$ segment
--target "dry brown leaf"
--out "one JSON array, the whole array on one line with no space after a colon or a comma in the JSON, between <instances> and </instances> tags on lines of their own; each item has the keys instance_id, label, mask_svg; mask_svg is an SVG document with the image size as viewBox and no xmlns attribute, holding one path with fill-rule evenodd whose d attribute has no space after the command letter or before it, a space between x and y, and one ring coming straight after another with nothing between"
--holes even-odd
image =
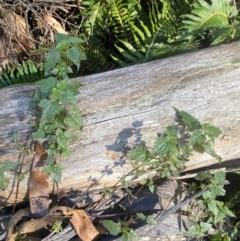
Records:
<instances>
[{"instance_id":1,"label":"dry brown leaf","mask_svg":"<svg viewBox=\"0 0 240 241\"><path fill-rule=\"evenodd\" d=\"M49 14L45 14L43 17L43 20L50 26L59 33L65 34L67 35L68 33L66 32L58 21L50 15Z\"/></svg>"},{"instance_id":2,"label":"dry brown leaf","mask_svg":"<svg viewBox=\"0 0 240 241\"><path fill-rule=\"evenodd\" d=\"M2 27L4 32L2 36L9 40L7 41L15 42L19 42L15 44L14 47L20 51L21 45L20 47L19 43L27 49L35 49L34 41L27 29L27 25L24 19L20 16L15 13L8 13L4 15Z\"/></svg>"},{"instance_id":3,"label":"dry brown leaf","mask_svg":"<svg viewBox=\"0 0 240 241\"><path fill-rule=\"evenodd\" d=\"M36 154L34 156L32 165L32 169L30 174L29 187L29 195L30 207L31 213L37 217L43 217L47 214L49 206L49 185L48 178L49 180L49 175L42 172L44 165L44 160L46 160L48 155L39 142L36 142L35 146L35 150Z\"/></svg>"},{"instance_id":4,"label":"dry brown leaf","mask_svg":"<svg viewBox=\"0 0 240 241\"><path fill-rule=\"evenodd\" d=\"M77 233L79 237L82 241L93 241L97 239L100 235L100 234L93 225L91 220L87 214L84 210L76 210L66 213L63 214L67 215L72 215L72 219L70 220Z\"/></svg>"}]
</instances>

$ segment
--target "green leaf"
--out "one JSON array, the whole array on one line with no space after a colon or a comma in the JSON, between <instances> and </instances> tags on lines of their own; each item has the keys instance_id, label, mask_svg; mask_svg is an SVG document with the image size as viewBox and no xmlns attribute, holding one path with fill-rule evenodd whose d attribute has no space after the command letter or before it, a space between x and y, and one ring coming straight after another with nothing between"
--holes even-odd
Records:
<instances>
[{"instance_id":1,"label":"green leaf","mask_svg":"<svg viewBox=\"0 0 240 241\"><path fill-rule=\"evenodd\" d=\"M54 48L50 50L44 63L44 66L45 72L48 76L49 72L49 71L53 70L56 66L56 65L62 61L61 53L60 53L58 49Z\"/></svg>"},{"instance_id":2,"label":"green leaf","mask_svg":"<svg viewBox=\"0 0 240 241\"><path fill-rule=\"evenodd\" d=\"M45 171L46 171L46 173L48 173L48 174L51 173L52 170L52 168L51 171L50 171L50 169L48 169L49 167L51 167L51 165L53 165L55 163L55 158L53 157L53 155L48 155L48 156L45 162L46 162L46 165L48 168L47 167ZM47 171L50 171L50 172L47 172Z\"/></svg>"},{"instance_id":3,"label":"green leaf","mask_svg":"<svg viewBox=\"0 0 240 241\"><path fill-rule=\"evenodd\" d=\"M156 155L157 154L159 154L163 155L170 151L172 148L176 146L176 138L172 138L174 139L167 137L161 136L156 140L152 153Z\"/></svg>"},{"instance_id":4,"label":"green leaf","mask_svg":"<svg viewBox=\"0 0 240 241\"><path fill-rule=\"evenodd\" d=\"M224 186L216 185L210 185L209 190L211 197L211 199L214 199L218 196L224 196L226 192L224 188L222 187Z\"/></svg>"},{"instance_id":5,"label":"green leaf","mask_svg":"<svg viewBox=\"0 0 240 241\"><path fill-rule=\"evenodd\" d=\"M215 200L211 200L207 203L208 207L209 211L211 211L214 215L218 215L217 214L219 210Z\"/></svg>"},{"instance_id":6,"label":"green leaf","mask_svg":"<svg viewBox=\"0 0 240 241\"><path fill-rule=\"evenodd\" d=\"M195 225L191 226L188 230L186 234L189 236L193 237L198 235L198 232L197 227L198 226Z\"/></svg>"},{"instance_id":7,"label":"green leaf","mask_svg":"<svg viewBox=\"0 0 240 241\"><path fill-rule=\"evenodd\" d=\"M67 89L72 92L74 96L75 96L80 93L79 90L79 88L83 85L79 82L75 81L70 81L72 82L68 83Z\"/></svg>"},{"instance_id":8,"label":"green leaf","mask_svg":"<svg viewBox=\"0 0 240 241\"><path fill-rule=\"evenodd\" d=\"M203 134L202 130L198 129L196 130L194 130L190 137L189 142L190 145L201 144L205 142L206 138L207 137Z\"/></svg>"},{"instance_id":9,"label":"green leaf","mask_svg":"<svg viewBox=\"0 0 240 241\"><path fill-rule=\"evenodd\" d=\"M150 216L147 216L146 222L150 225L154 225L158 223L157 222L153 216L152 215L148 215Z\"/></svg>"},{"instance_id":10,"label":"green leaf","mask_svg":"<svg viewBox=\"0 0 240 241\"><path fill-rule=\"evenodd\" d=\"M51 92L52 88L56 86L57 82L57 79L56 78L51 76L52 77L49 77L45 79L38 81L37 84L41 87L41 91L47 93Z\"/></svg>"},{"instance_id":11,"label":"green leaf","mask_svg":"<svg viewBox=\"0 0 240 241\"><path fill-rule=\"evenodd\" d=\"M132 228L126 228L128 229L123 229L122 241L138 240L139 240L139 238L137 234L136 234Z\"/></svg>"},{"instance_id":12,"label":"green leaf","mask_svg":"<svg viewBox=\"0 0 240 241\"><path fill-rule=\"evenodd\" d=\"M6 178L5 178L3 173L0 173L0 189L3 190L9 185L9 180Z\"/></svg>"},{"instance_id":13,"label":"green leaf","mask_svg":"<svg viewBox=\"0 0 240 241\"><path fill-rule=\"evenodd\" d=\"M219 172L214 173L214 177L216 181L217 181L219 185L224 185L224 184L226 180L226 173L222 171L217 171Z\"/></svg>"},{"instance_id":14,"label":"green leaf","mask_svg":"<svg viewBox=\"0 0 240 241\"><path fill-rule=\"evenodd\" d=\"M149 190L153 193L154 193L155 187L155 186L156 185L153 184L149 185Z\"/></svg>"},{"instance_id":15,"label":"green leaf","mask_svg":"<svg viewBox=\"0 0 240 241\"><path fill-rule=\"evenodd\" d=\"M69 149L67 148L63 148L62 151L61 155L66 158L69 158L71 154Z\"/></svg>"},{"instance_id":16,"label":"green leaf","mask_svg":"<svg viewBox=\"0 0 240 241\"><path fill-rule=\"evenodd\" d=\"M54 120L56 114L58 114L60 110L60 106L58 102L56 101L53 102L47 99L42 99L39 104L40 105L38 106L43 108L42 113L43 118L47 119L50 122Z\"/></svg>"},{"instance_id":17,"label":"green leaf","mask_svg":"<svg viewBox=\"0 0 240 241\"><path fill-rule=\"evenodd\" d=\"M59 183L61 182L62 170L63 169L61 165L57 164L53 164L55 165L52 165L52 170L53 170L51 174L50 174L53 180Z\"/></svg>"},{"instance_id":18,"label":"green leaf","mask_svg":"<svg viewBox=\"0 0 240 241\"><path fill-rule=\"evenodd\" d=\"M202 233L204 233L208 231L212 226L212 224L204 222L200 222L200 225Z\"/></svg>"},{"instance_id":19,"label":"green leaf","mask_svg":"<svg viewBox=\"0 0 240 241\"><path fill-rule=\"evenodd\" d=\"M41 129L37 130L34 134L34 138L38 139L46 137L45 136L45 134L44 130Z\"/></svg>"},{"instance_id":20,"label":"green leaf","mask_svg":"<svg viewBox=\"0 0 240 241\"><path fill-rule=\"evenodd\" d=\"M60 33L56 33L54 36L55 40L57 43L64 40L68 40L69 38L69 36L65 34Z\"/></svg>"},{"instance_id":21,"label":"green leaf","mask_svg":"<svg viewBox=\"0 0 240 241\"><path fill-rule=\"evenodd\" d=\"M4 170L2 171L11 171L15 169L19 166L19 163L18 162L10 161L4 161L1 168Z\"/></svg>"},{"instance_id":22,"label":"green leaf","mask_svg":"<svg viewBox=\"0 0 240 241\"><path fill-rule=\"evenodd\" d=\"M229 25L229 19L236 15L238 11L235 8L231 3L231 5L225 0L218 0L212 1L211 5L206 2L208 1L200 0L199 0L195 7L192 11L191 14L185 14L181 16L186 19L188 20L183 20L184 25L183 29L187 29L188 31L193 33L193 37L195 34L195 36L199 35L203 37L203 34L205 30L209 30L209 31L220 28L221 27L228 27Z\"/></svg>"},{"instance_id":23,"label":"green leaf","mask_svg":"<svg viewBox=\"0 0 240 241\"><path fill-rule=\"evenodd\" d=\"M226 207L225 205L222 210L226 216L232 217L236 217L232 211L228 209L227 205Z\"/></svg>"},{"instance_id":24,"label":"green leaf","mask_svg":"<svg viewBox=\"0 0 240 241\"><path fill-rule=\"evenodd\" d=\"M197 174L195 178L197 180L201 181L201 182L212 177L212 176L209 170L205 171L202 171L198 173Z\"/></svg>"},{"instance_id":25,"label":"green leaf","mask_svg":"<svg viewBox=\"0 0 240 241\"><path fill-rule=\"evenodd\" d=\"M77 66L77 70L79 70L80 64L80 55L78 49L79 48L73 47L69 49L66 51L66 53L68 58Z\"/></svg>"},{"instance_id":26,"label":"green leaf","mask_svg":"<svg viewBox=\"0 0 240 241\"><path fill-rule=\"evenodd\" d=\"M67 115L64 120L64 123L68 126L72 128L77 130L81 128L82 124L82 118L81 113L78 108L75 108L71 109L71 110L67 112Z\"/></svg>"},{"instance_id":27,"label":"green leaf","mask_svg":"<svg viewBox=\"0 0 240 241\"><path fill-rule=\"evenodd\" d=\"M150 153L147 148L148 147L143 146L139 146L135 148L129 152L127 156L128 156L128 158L132 160L136 160L141 162L145 162L148 161L150 154Z\"/></svg>"},{"instance_id":28,"label":"green leaf","mask_svg":"<svg viewBox=\"0 0 240 241\"><path fill-rule=\"evenodd\" d=\"M188 113L184 111L179 111L178 109L174 108L177 114L180 118L184 125L185 125L192 129L192 130L199 129L202 127L199 121L194 117Z\"/></svg>"},{"instance_id":29,"label":"green leaf","mask_svg":"<svg viewBox=\"0 0 240 241\"><path fill-rule=\"evenodd\" d=\"M165 133L169 136L177 136L177 131L175 127L173 126L168 126L165 131Z\"/></svg>"},{"instance_id":30,"label":"green leaf","mask_svg":"<svg viewBox=\"0 0 240 241\"><path fill-rule=\"evenodd\" d=\"M58 138L57 136L57 141L58 145L62 148L65 148L68 144L68 139L64 136L59 136Z\"/></svg>"},{"instance_id":31,"label":"green leaf","mask_svg":"<svg viewBox=\"0 0 240 241\"><path fill-rule=\"evenodd\" d=\"M215 139L213 138L217 138L222 132L220 129L214 126L207 124L203 124L203 129L212 141Z\"/></svg>"},{"instance_id":32,"label":"green leaf","mask_svg":"<svg viewBox=\"0 0 240 241\"><path fill-rule=\"evenodd\" d=\"M203 144L200 144L198 143L196 144L192 147L194 151L201 153L204 153L205 152L205 148L204 148Z\"/></svg>"},{"instance_id":33,"label":"green leaf","mask_svg":"<svg viewBox=\"0 0 240 241\"><path fill-rule=\"evenodd\" d=\"M77 104L76 99L73 93L67 89L67 90L62 93L59 98L63 104L70 104L74 106L78 105Z\"/></svg>"},{"instance_id":34,"label":"green leaf","mask_svg":"<svg viewBox=\"0 0 240 241\"><path fill-rule=\"evenodd\" d=\"M111 220L102 220L101 222L106 229L108 230L111 235L115 236L119 234L121 230L121 225L118 221L118 223L116 223Z\"/></svg>"},{"instance_id":35,"label":"green leaf","mask_svg":"<svg viewBox=\"0 0 240 241\"><path fill-rule=\"evenodd\" d=\"M146 220L147 216L142 213L136 213L138 219Z\"/></svg>"},{"instance_id":36,"label":"green leaf","mask_svg":"<svg viewBox=\"0 0 240 241\"><path fill-rule=\"evenodd\" d=\"M45 165L43 168L42 172L44 173L51 174L52 172L52 165ZM50 161L49 160L49 162L50 162Z\"/></svg>"},{"instance_id":37,"label":"green leaf","mask_svg":"<svg viewBox=\"0 0 240 241\"><path fill-rule=\"evenodd\" d=\"M212 143L208 141L209 142L204 143L203 145L205 149L206 152L210 155L215 158L220 162L221 162L222 158L218 155L217 154L213 148Z\"/></svg>"}]
</instances>

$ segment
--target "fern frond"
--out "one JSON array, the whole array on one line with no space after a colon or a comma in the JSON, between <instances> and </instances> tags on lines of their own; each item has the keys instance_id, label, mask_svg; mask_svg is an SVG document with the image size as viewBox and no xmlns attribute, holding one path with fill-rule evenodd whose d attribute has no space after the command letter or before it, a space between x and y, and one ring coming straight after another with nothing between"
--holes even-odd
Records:
<instances>
[{"instance_id":1,"label":"fern frond","mask_svg":"<svg viewBox=\"0 0 240 241\"><path fill-rule=\"evenodd\" d=\"M84 52L87 57L87 59L81 61L81 67L79 71L78 72L79 75L87 75L109 70L116 68L116 63L112 60L110 56L112 52L112 49L105 46L105 37L103 36L98 36L94 35L90 37L86 43L81 46Z\"/></svg>"},{"instance_id":2,"label":"fern frond","mask_svg":"<svg viewBox=\"0 0 240 241\"><path fill-rule=\"evenodd\" d=\"M136 21L138 12L135 9L135 5L136 1L134 2L119 0L108 0L110 5L111 21L110 23L112 28L112 33L115 35L116 39L120 39L128 42L132 41L132 34L130 30L130 25Z\"/></svg>"},{"instance_id":3,"label":"fern frond","mask_svg":"<svg viewBox=\"0 0 240 241\"><path fill-rule=\"evenodd\" d=\"M38 81L44 77L43 65L42 62L38 68L31 60L26 61L28 62L22 61L22 65L15 63L13 68L10 64L6 66L6 69L3 69L1 74L0 77L0 88L13 85L16 84L29 83L33 83Z\"/></svg>"},{"instance_id":4,"label":"fern frond","mask_svg":"<svg viewBox=\"0 0 240 241\"><path fill-rule=\"evenodd\" d=\"M85 0L81 1L81 6L85 7L81 13L81 14L84 20L80 27L82 31L81 38L86 39L90 36L95 35L101 33L102 30L107 28L107 24L105 20L105 18L107 13L106 11L107 9L105 0L97 0L99 1L93 0Z\"/></svg>"},{"instance_id":5,"label":"fern frond","mask_svg":"<svg viewBox=\"0 0 240 241\"><path fill-rule=\"evenodd\" d=\"M226 0L212 0L212 4L211 5L207 3L207 2L203 0L199 0L198 4L196 4L194 9L192 10L191 14L185 14L181 16L186 19L188 20L183 20L183 23L186 25L182 28L188 30L189 33L191 33L191 39L199 35L199 36L203 36L204 31L212 28L223 27L229 28L230 26L229 22L232 17L236 16L237 12L234 6L229 4Z\"/></svg>"}]
</instances>

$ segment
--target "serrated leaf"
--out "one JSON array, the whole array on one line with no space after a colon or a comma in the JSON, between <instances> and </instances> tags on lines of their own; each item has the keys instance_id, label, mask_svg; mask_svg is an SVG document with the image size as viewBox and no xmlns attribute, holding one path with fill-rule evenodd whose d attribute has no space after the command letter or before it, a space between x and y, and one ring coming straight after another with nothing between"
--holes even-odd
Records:
<instances>
[{"instance_id":1,"label":"serrated leaf","mask_svg":"<svg viewBox=\"0 0 240 241\"><path fill-rule=\"evenodd\" d=\"M68 40L69 38L69 36L65 34L60 33L56 33L54 36L54 38L57 43L64 40Z\"/></svg>"},{"instance_id":2,"label":"serrated leaf","mask_svg":"<svg viewBox=\"0 0 240 241\"><path fill-rule=\"evenodd\" d=\"M3 190L8 186L9 182L9 180L8 179L4 177L3 173L0 173L0 189Z\"/></svg>"},{"instance_id":3,"label":"serrated leaf","mask_svg":"<svg viewBox=\"0 0 240 241\"><path fill-rule=\"evenodd\" d=\"M39 104L40 105L38 106L43 108L42 113L42 117L46 119L50 122L54 119L56 114L58 114L60 110L60 106L58 102L56 101L53 102L47 99L42 99Z\"/></svg>"},{"instance_id":4,"label":"serrated leaf","mask_svg":"<svg viewBox=\"0 0 240 241\"><path fill-rule=\"evenodd\" d=\"M146 222L150 225L154 225L158 223L157 222L152 215L148 215L150 216L147 216Z\"/></svg>"},{"instance_id":5,"label":"serrated leaf","mask_svg":"<svg viewBox=\"0 0 240 241\"><path fill-rule=\"evenodd\" d=\"M218 155L217 154L213 148L212 143L208 141L209 142L204 143L203 145L205 149L206 152L210 155L215 158L220 162L221 162L222 158Z\"/></svg>"},{"instance_id":6,"label":"serrated leaf","mask_svg":"<svg viewBox=\"0 0 240 241\"><path fill-rule=\"evenodd\" d=\"M64 148L66 149L63 149L61 155L64 157L69 158L71 154L70 150L68 148Z\"/></svg>"},{"instance_id":7,"label":"serrated leaf","mask_svg":"<svg viewBox=\"0 0 240 241\"><path fill-rule=\"evenodd\" d=\"M186 234L189 236L194 237L192 236L197 236L198 232L197 231L197 227L195 226L191 226L188 230Z\"/></svg>"},{"instance_id":8,"label":"serrated leaf","mask_svg":"<svg viewBox=\"0 0 240 241\"><path fill-rule=\"evenodd\" d=\"M52 172L52 165L45 165L43 168L42 172L44 173L51 174ZM49 162L51 162L50 160Z\"/></svg>"},{"instance_id":9,"label":"serrated leaf","mask_svg":"<svg viewBox=\"0 0 240 241\"><path fill-rule=\"evenodd\" d=\"M132 160L136 160L142 162L146 162L148 160L150 153L146 147L144 146L140 146L135 148L130 152L128 154L128 158Z\"/></svg>"},{"instance_id":10,"label":"serrated leaf","mask_svg":"<svg viewBox=\"0 0 240 241\"><path fill-rule=\"evenodd\" d=\"M226 173L222 171L217 171L219 172L214 173L214 174L215 181L216 179L219 185L224 185L226 178Z\"/></svg>"},{"instance_id":11,"label":"serrated leaf","mask_svg":"<svg viewBox=\"0 0 240 241\"><path fill-rule=\"evenodd\" d=\"M62 170L63 169L61 165L57 164L54 164L52 167L52 173L50 174L53 180L59 183L61 182Z\"/></svg>"},{"instance_id":12,"label":"serrated leaf","mask_svg":"<svg viewBox=\"0 0 240 241\"><path fill-rule=\"evenodd\" d=\"M62 148L66 147L68 144L68 139L64 136L59 136L58 138L57 136L57 141L58 145Z\"/></svg>"},{"instance_id":13,"label":"serrated leaf","mask_svg":"<svg viewBox=\"0 0 240 241\"><path fill-rule=\"evenodd\" d=\"M77 70L79 70L80 64L80 55L78 49L79 48L73 47L69 49L66 51L66 53L68 58L77 66Z\"/></svg>"},{"instance_id":14,"label":"serrated leaf","mask_svg":"<svg viewBox=\"0 0 240 241\"><path fill-rule=\"evenodd\" d=\"M48 78L38 81L37 83L40 87L42 92L48 93L51 92L52 88L56 86L57 82L57 79L54 77L48 77Z\"/></svg>"},{"instance_id":15,"label":"serrated leaf","mask_svg":"<svg viewBox=\"0 0 240 241\"><path fill-rule=\"evenodd\" d=\"M196 129L200 129L201 127L201 125L199 121L194 117L188 113L184 111L179 111L178 109L174 108L177 114L181 119L181 120L183 123L184 124L190 128L194 130Z\"/></svg>"},{"instance_id":16,"label":"serrated leaf","mask_svg":"<svg viewBox=\"0 0 240 241\"><path fill-rule=\"evenodd\" d=\"M38 129L40 130L36 130L38 131L34 133L34 138L38 139L43 138L45 137L45 133L42 129Z\"/></svg>"},{"instance_id":17,"label":"serrated leaf","mask_svg":"<svg viewBox=\"0 0 240 241\"><path fill-rule=\"evenodd\" d=\"M76 99L74 95L71 91L67 90L65 91L60 95L60 99L63 104L70 104L74 106L78 105L77 104Z\"/></svg>"},{"instance_id":18,"label":"serrated leaf","mask_svg":"<svg viewBox=\"0 0 240 241\"><path fill-rule=\"evenodd\" d=\"M70 110L67 113L67 115L64 120L64 123L68 126L72 128L77 130L81 128L82 124L82 119L81 112L76 108L74 108Z\"/></svg>"},{"instance_id":19,"label":"serrated leaf","mask_svg":"<svg viewBox=\"0 0 240 241\"><path fill-rule=\"evenodd\" d=\"M222 187L224 186L215 185L211 185L209 188L210 196L211 194L211 199L214 199L218 196L224 196L226 192L224 188Z\"/></svg>"},{"instance_id":20,"label":"serrated leaf","mask_svg":"<svg viewBox=\"0 0 240 241\"><path fill-rule=\"evenodd\" d=\"M138 213L136 214L138 219L146 220L147 217L145 217L147 216L142 213Z\"/></svg>"},{"instance_id":21,"label":"serrated leaf","mask_svg":"<svg viewBox=\"0 0 240 241\"><path fill-rule=\"evenodd\" d=\"M215 200L211 200L206 204L208 205L208 209L215 215L217 215L217 214L219 210L216 204Z\"/></svg>"},{"instance_id":22,"label":"serrated leaf","mask_svg":"<svg viewBox=\"0 0 240 241\"><path fill-rule=\"evenodd\" d=\"M165 133L169 136L176 136L177 135L177 131L175 127L173 126L168 126L165 131Z\"/></svg>"},{"instance_id":23,"label":"serrated leaf","mask_svg":"<svg viewBox=\"0 0 240 241\"><path fill-rule=\"evenodd\" d=\"M156 185L152 184L150 185L149 186L149 190L152 192L150 193L154 193L155 187L155 186Z\"/></svg>"},{"instance_id":24,"label":"serrated leaf","mask_svg":"<svg viewBox=\"0 0 240 241\"><path fill-rule=\"evenodd\" d=\"M222 132L219 128L208 124L203 124L203 129L212 141L215 139L213 138L217 138Z\"/></svg>"},{"instance_id":25,"label":"serrated leaf","mask_svg":"<svg viewBox=\"0 0 240 241\"><path fill-rule=\"evenodd\" d=\"M156 140L152 153L156 155L156 154L159 155L159 154L163 155L170 151L172 148L176 146L176 143L173 142L169 139L163 136L161 136Z\"/></svg>"},{"instance_id":26,"label":"serrated leaf","mask_svg":"<svg viewBox=\"0 0 240 241\"><path fill-rule=\"evenodd\" d=\"M85 43L85 40L81 39L82 38L74 37L70 36L68 40L71 44L77 45L83 43Z\"/></svg>"},{"instance_id":27,"label":"serrated leaf","mask_svg":"<svg viewBox=\"0 0 240 241\"><path fill-rule=\"evenodd\" d=\"M204 233L208 231L212 226L212 224L203 222L200 222L201 231Z\"/></svg>"},{"instance_id":28,"label":"serrated leaf","mask_svg":"<svg viewBox=\"0 0 240 241\"><path fill-rule=\"evenodd\" d=\"M115 236L119 234L121 230L121 225L118 221L118 223L116 223L111 220L102 220L101 222L106 229L108 230L111 235Z\"/></svg>"},{"instance_id":29,"label":"serrated leaf","mask_svg":"<svg viewBox=\"0 0 240 241\"><path fill-rule=\"evenodd\" d=\"M76 81L68 83L68 85L67 89L72 92L74 96L75 96L80 93L79 90L79 88L83 85L79 82Z\"/></svg>"},{"instance_id":30,"label":"serrated leaf","mask_svg":"<svg viewBox=\"0 0 240 241\"><path fill-rule=\"evenodd\" d=\"M57 64L62 60L61 54L59 50L55 48L54 48L50 50L46 59L44 63L45 74L46 73L48 76L48 72L54 69Z\"/></svg>"},{"instance_id":31,"label":"serrated leaf","mask_svg":"<svg viewBox=\"0 0 240 241\"><path fill-rule=\"evenodd\" d=\"M190 137L189 142L190 145L201 144L205 142L206 138L207 137L203 134L202 130L198 129L196 130L194 130Z\"/></svg>"},{"instance_id":32,"label":"serrated leaf","mask_svg":"<svg viewBox=\"0 0 240 241\"><path fill-rule=\"evenodd\" d=\"M9 171L13 170L19 166L19 163L18 162L8 161L4 161L2 165L3 172L4 171Z\"/></svg>"},{"instance_id":33,"label":"serrated leaf","mask_svg":"<svg viewBox=\"0 0 240 241\"><path fill-rule=\"evenodd\" d=\"M195 178L197 180L201 181L201 182L205 180L210 178L212 176L209 170L205 171L202 171L198 173L197 174Z\"/></svg>"},{"instance_id":34,"label":"serrated leaf","mask_svg":"<svg viewBox=\"0 0 240 241\"><path fill-rule=\"evenodd\" d=\"M230 210L229 210L227 206L224 206L223 211L225 214L226 215L230 217L236 217L234 213Z\"/></svg>"},{"instance_id":35,"label":"serrated leaf","mask_svg":"<svg viewBox=\"0 0 240 241\"><path fill-rule=\"evenodd\" d=\"M46 166L50 166L50 168L52 164L53 165L55 161L55 159L52 155L48 155L48 156L45 162L46 162ZM48 173L52 173L51 172L50 169L46 168L46 171L50 171L50 172L46 172L46 173L50 174Z\"/></svg>"}]
</instances>

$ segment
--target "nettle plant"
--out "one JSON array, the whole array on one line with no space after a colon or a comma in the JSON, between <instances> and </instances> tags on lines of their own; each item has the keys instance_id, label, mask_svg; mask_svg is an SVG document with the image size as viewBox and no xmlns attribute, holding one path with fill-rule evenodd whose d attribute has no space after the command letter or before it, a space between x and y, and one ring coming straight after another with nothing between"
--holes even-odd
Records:
<instances>
[{"instance_id":1,"label":"nettle plant","mask_svg":"<svg viewBox=\"0 0 240 241\"><path fill-rule=\"evenodd\" d=\"M70 153L69 147L69 141L71 137L71 129L81 130L82 122L82 118L81 113L77 106L77 102L75 97L79 92L80 83L69 80L69 74L72 74L74 64L79 70L81 61L86 59L86 56L81 47L81 45L84 41L82 39L61 34L56 34L55 36L56 46L50 50L44 62L45 78L36 83L41 87L34 93L34 100L31 104L32 107L36 109L36 119L32 124L36 131L33 136L37 139L46 139L48 146L48 157L43 171L51 175L54 181L60 182L61 178L61 173L62 167L56 163L57 158L61 156L65 157L69 157Z\"/></svg>"},{"instance_id":2,"label":"nettle plant","mask_svg":"<svg viewBox=\"0 0 240 241\"><path fill-rule=\"evenodd\" d=\"M195 202L194 206L197 207L198 212L197 215L192 214L189 217L192 226L188 229L187 235L192 236L199 238L207 234L208 230L211 228L215 229L215 237L217 237L221 240L225 241L230 240L235 240L235 238L231 239L227 239L228 237L232 236L234 232L234 228L231 230L229 227L229 233L223 231L223 225L226 224L230 227L230 219L235 217L234 213L229 209L229 203L218 200L219 196L225 196L226 190L225 192L224 186L226 183L226 173L222 171L219 171L213 174L208 171L203 171L198 173L195 179L200 182L200 187L194 182L189 186L189 190L196 191L197 188L206 189L202 196ZM188 209L193 214L194 207L189 206ZM224 235L226 239L220 239L224 238Z\"/></svg>"},{"instance_id":3,"label":"nettle plant","mask_svg":"<svg viewBox=\"0 0 240 241\"><path fill-rule=\"evenodd\" d=\"M141 177L148 170L154 170L154 177L162 178L170 176L177 176L184 170L185 164L194 151L202 153L206 152L215 158L220 162L222 158L218 155L217 155L213 147L215 138L221 134L221 129L206 123L202 124L195 118L186 112L175 109L178 120L178 125L168 126L164 132L156 139L154 146L152 150L143 145L134 148L128 155L128 157L132 162L134 174L138 177ZM148 184L151 191L154 191L153 174L148 174L150 175L142 179L141 184Z\"/></svg>"},{"instance_id":4,"label":"nettle plant","mask_svg":"<svg viewBox=\"0 0 240 241\"><path fill-rule=\"evenodd\" d=\"M207 123L201 124L196 118L184 111L174 108L177 118L177 124L167 127L163 133L158 136L152 149L147 148L145 145L138 146L128 153L128 157L132 162L133 169L127 174L122 176L117 184L121 182L122 186L127 188L134 183L128 178L134 174L134 178L141 178L140 183L149 187L150 191L154 192L155 187L153 182L157 178L163 178L171 176L178 176L184 169L186 163L191 155L196 151L202 153L207 153L221 162L221 157L215 151L213 147L216 138L222 133L220 129ZM189 187L189 192L195 192L200 189L206 190L202 196L195 202L201 210L201 214L190 217L191 225L187 234L189 236L200 237L205 236L210 228L214 228L221 233L222 225L231 217L235 217L233 213L224 202L217 200L218 196L224 196L225 192L224 185L226 180L224 171L220 171L212 174L208 171L197 174L196 179L201 184L192 183ZM123 240L133 239L136 235L130 227L126 227L120 222L117 223L111 220L106 220L101 222L108 230L110 234L115 235L123 232ZM137 214L136 219L142 218L140 214ZM147 216L145 220L152 219L152 216ZM107 190L106 194L111 193L111 190ZM146 171L151 174L146 175Z\"/></svg>"}]
</instances>

